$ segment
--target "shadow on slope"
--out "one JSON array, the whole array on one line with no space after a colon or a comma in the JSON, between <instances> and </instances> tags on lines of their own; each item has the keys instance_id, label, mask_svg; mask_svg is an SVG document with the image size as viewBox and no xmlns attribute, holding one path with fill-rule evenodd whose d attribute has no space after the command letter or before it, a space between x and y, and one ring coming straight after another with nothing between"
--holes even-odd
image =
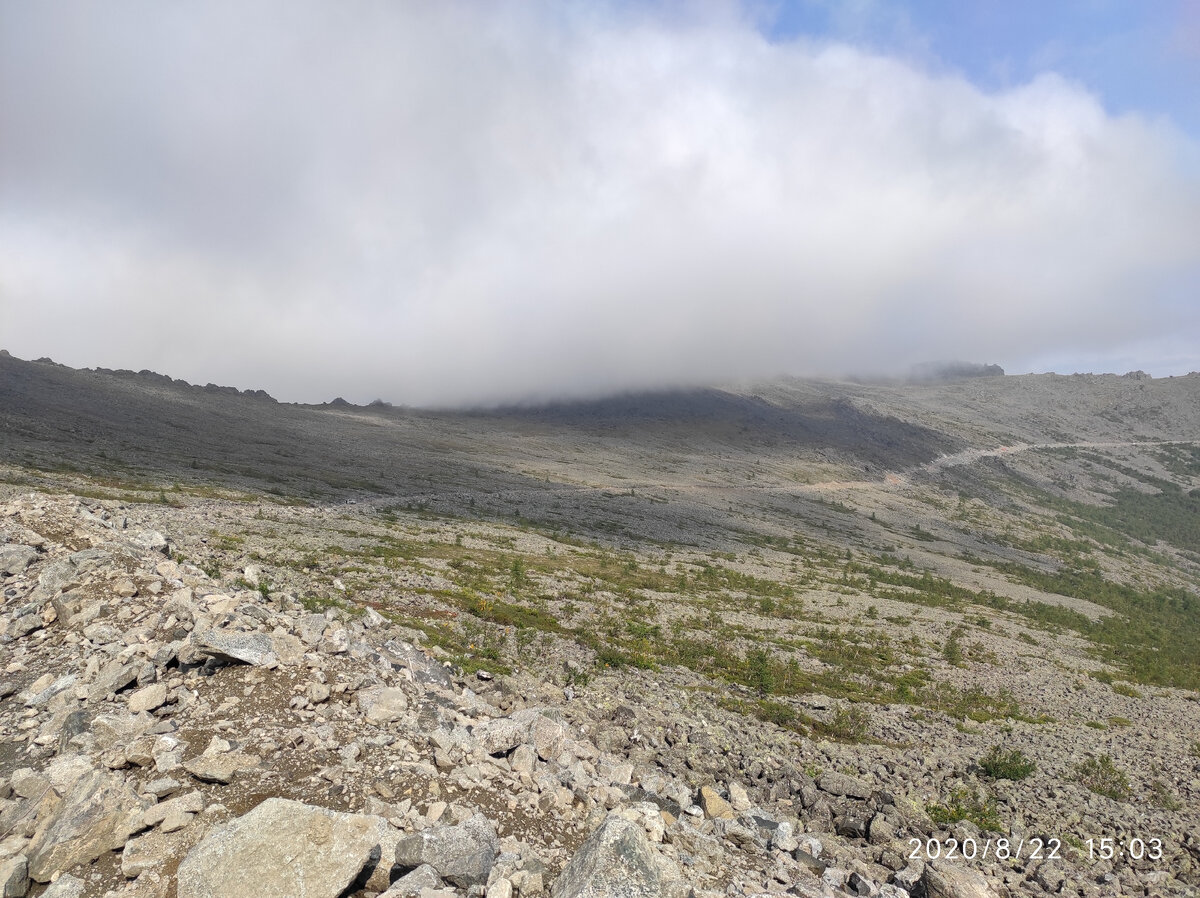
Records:
<instances>
[{"instance_id":1,"label":"shadow on slope","mask_svg":"<svg viewBox=\"0 0 1200 898\"><path fill-rule=\"evenodd\" d=\"M891 417L864 412L845 399L811 399L792 405L774 404L756 396L747 396L715 389L694 389L637 393L586 401L558 402L535 406L513 406L465 414L501 421L514 420L558 428L575 428L598 435L636 440L645 438L750 449L781 449L790 445L831 451L844 460L887 470L898 470L921 464L959 448L959 443L948 435Z\"/></svg>"}]
</instances>

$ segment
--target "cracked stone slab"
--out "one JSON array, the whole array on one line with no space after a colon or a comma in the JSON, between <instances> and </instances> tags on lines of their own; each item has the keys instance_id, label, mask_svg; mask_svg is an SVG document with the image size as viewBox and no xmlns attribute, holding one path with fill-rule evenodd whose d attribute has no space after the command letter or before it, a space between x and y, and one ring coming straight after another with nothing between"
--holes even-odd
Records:
<instances>
[{"instance_id":1,"label":"cracked stone slab","mask_svg":"<svg viewBox=\"0 0 1200 898\"><path fill-rule=\"evenodd\" d=\"M286 895L295 898L338 898L371 860L378 860L379 847L388 827L382 817L336 812L287 799L271 798L241 817L211 831L186 857L178 868L178 898L224 898L247 895Z\"/></svg>"}]
</instances>

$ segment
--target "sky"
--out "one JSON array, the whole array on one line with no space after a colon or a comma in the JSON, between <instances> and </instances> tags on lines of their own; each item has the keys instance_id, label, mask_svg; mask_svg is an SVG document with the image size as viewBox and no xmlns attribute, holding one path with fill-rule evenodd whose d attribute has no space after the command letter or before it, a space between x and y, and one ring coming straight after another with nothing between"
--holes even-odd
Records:
<instances>
[{"instance_id":1,"label":"sky","mask_svg":"<svg viewBox=\"0 0 1200 898\"><path fill-rule=\"evenodd\" d=\"M433 0L90 2L0 0L0 347L22 358L47 357L77 367L149 369L194 382L264 389L283 401L374 400L413 405L489 404L792 375L838 377L900 374L923 362L956 359L1001 365L1008 371L1147 371L1158 377L1200 369L1200 4L1186 0L977 0L972 3L864 0L660 0Z\"/></svg>"}]
</instances>

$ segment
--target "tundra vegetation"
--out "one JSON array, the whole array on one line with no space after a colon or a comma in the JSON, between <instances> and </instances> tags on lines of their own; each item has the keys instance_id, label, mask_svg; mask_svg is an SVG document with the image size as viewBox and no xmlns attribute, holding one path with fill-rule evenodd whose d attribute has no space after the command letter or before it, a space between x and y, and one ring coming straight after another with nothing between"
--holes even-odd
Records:
<instances>
[{"instance_id":1,"label":"tundra vegetation","mask_svg":"<svg viewBox=\"0 0 1200 898\"><path fill-rule=\"evenodd\" d=\"M897 833L1042 831L1063 839L1071 882L1095 884L1101 875L1082 846L1099 832L1161 833L1168 857L1156 867L1124 861L1116 881L1150 889L1200 884L1196 758L1200 756L1200 478L1200 376L1148 382L1137 378L979 378L967 383L892 385L778 383L709 398L711 416L675 416L668 396L650 404L439 414L386 407L279 407L225 394L206 397L237 451L210 447L182 404L161 409L139 392L137 376L84 378L111 405L174 418L194 439L183 440L168 427L121 441L100 422L80 436L51 432L34 409L1 436L0 497L72 497L169 535L175 564L194 566L216 588L348 623L371 616L446 664L462 686L512 697L523 689L551 701L616 757L734 796L746 786L754 804L834 841L888 881L876 842L851 824L835 774L888 794L898 816L884 821ZM705 887L724 889L738 874L732 862L700 876ZM41 534L71 549L84 548L67 529ZM71 381L81 373L37 369L38 377ZM1034 882L1036 870L1020 868L1011 882ZM987 875L998 889L1006 873L993 867Z\"/></svg>"}]
</instances>

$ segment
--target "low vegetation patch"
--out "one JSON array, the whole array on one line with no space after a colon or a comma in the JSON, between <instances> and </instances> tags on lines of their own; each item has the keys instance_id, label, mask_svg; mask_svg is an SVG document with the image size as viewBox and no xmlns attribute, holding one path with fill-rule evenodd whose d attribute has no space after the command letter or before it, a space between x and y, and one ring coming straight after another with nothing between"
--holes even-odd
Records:
<instances>
[{"instance_id":1,"label":"low vegetation patch","mask_svg":"<svg viewBox=\"0 0 1200 898\"><path fill-rule=\"evenodd\" d=\"M1017 749L1005 750L998 744L993 746L979 761L979 765L984 775L994 780L1000 779L1018 781L1025 779L1035 771L1036 764Z\"/></svg>"},{"instance_id":2,"label":"low vegetation patch","mask_svg":"<svg viewBox=\"0 0 1200 898\"><path fill-rule=\"evenodd\" d=\"M1091 791L1118 801L1128 800L1132 790L1126 773L1120 769L1109 755L1105 754L1095 758L1089 758L1075 766L1076 780Z\"/></svg>"},{"instance_id":3,"label":"low vegetation patch","mask_svg":"<svg viewBox=\"0 0 1200 898\"><path fill-rule=\"evenodd\" d=\"M987 832L1003 832L1003 825L999 817L995 801L988 795L981 795L964 788L952 790L950 795L944 802L927 805L926 810L931 821L940 826L948 826L963 821L971 822L981 830Z\"/></svg>"}]
</instances>

